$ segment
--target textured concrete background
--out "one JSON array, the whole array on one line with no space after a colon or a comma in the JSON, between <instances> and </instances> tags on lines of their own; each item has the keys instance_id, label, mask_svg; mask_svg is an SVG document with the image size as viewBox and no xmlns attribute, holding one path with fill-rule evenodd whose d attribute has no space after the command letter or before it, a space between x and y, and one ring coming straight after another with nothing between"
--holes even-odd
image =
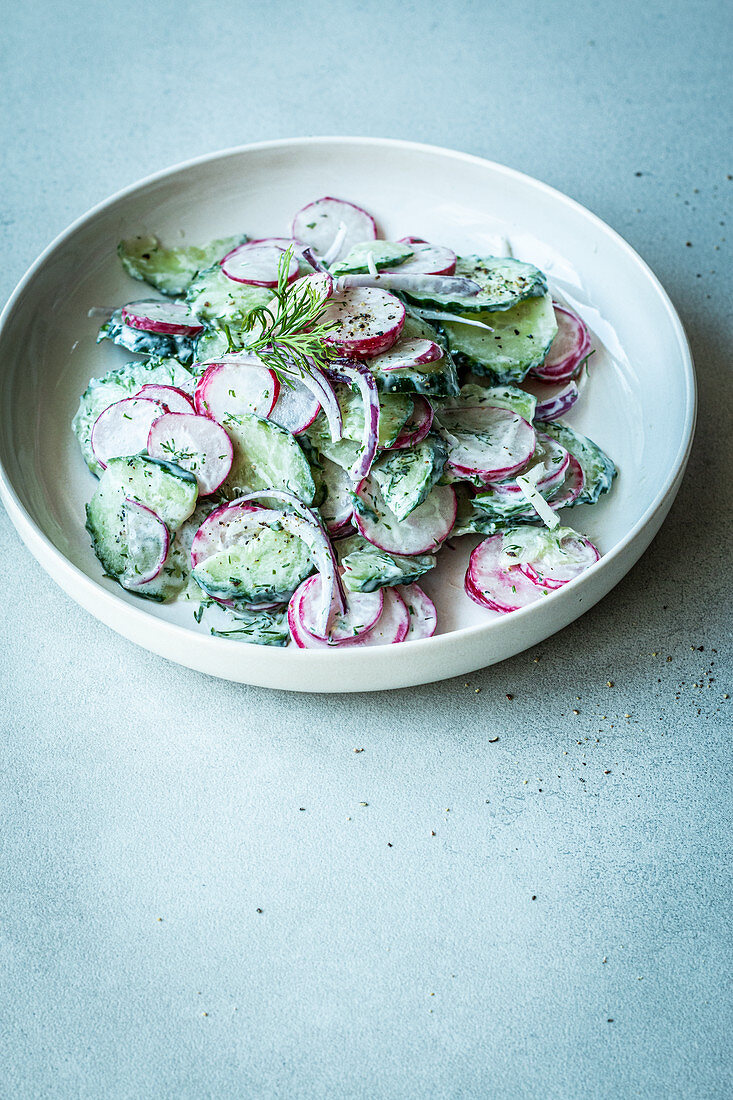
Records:
<instances>
[{"instance_id":1,"label":"textured concrete background","mask_svg":"<svg viewBox=\"0 0 733 1100\"><path fill-rule=\"evenodd\" d=\"M271 137L331 133L408 137L479 153L536 175L586 204L630 240L661 277L688 327L702 387L698 439L688 475L670 518L641 563L603 603L539 648L465 680L374 697L295 697L216 682L157 659L112 634L69 601L30 558L4 514L0 519L3 591L0 919L0 1094L7 1097L648 1098L730 1097L730 851L730 631L722 600L729 585L730 389L730 154L730 7L724 2L513 4L488 2L128 3L121 8L79 0L71 5L32 2L7 8L2 25L1 298L5 298L42 246L87 207L152 170L221 147Z\"/></svg>"}]
</instances>

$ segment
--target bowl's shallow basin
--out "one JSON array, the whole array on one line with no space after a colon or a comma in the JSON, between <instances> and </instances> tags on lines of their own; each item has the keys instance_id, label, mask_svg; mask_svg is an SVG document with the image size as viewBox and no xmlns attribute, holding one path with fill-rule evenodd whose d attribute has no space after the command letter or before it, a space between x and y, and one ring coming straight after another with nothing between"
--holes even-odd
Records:
<instances>
[{"instance_id":1,"label":"bowl's shallow basin","mask_svg":"<svg viewBox=\"0 0 733 1100\"><path fill-rule=\"evenodd\" d=\"M694 371L682 326L661 285L636 253L604 223L573 201L536 180L479 158L407 142L353 138L311 138L257 144L208 157L165 171L114 196L74 224L46 250L20 283L0 320L0 489L9 514L32 553L66 592L111 628L154 652L195 669L235 681L305 691L363 691L413 685L465 673L509 657L558 631L608 593L646 549L672 504L689 454L695 419ZM594 332L596 349L580 402L566 419L605 448L621 470L613 491L600 505L564 511L563 520L589 536L601 549L603 558L578 580L522 611L500 617L481 610L465 596L462 583L467 556L478 539L463 539L441 553L441 565L424 584L438 606L440 633L431 639L394 646L323 652L253 646L210 636L206 624L195 625L191 602L160 606L140 600L103 577L84 528L84 505L95 488L69 427L86 382L131 357L120 348L94 344L98 323L86 315L90 307L119 304L139 296L141 288L124 274L114 251L120 238L149 231L167 242L198 242L242 231L258 236L282 235L298 207L323 194L341 195L371 210L387 238L413 235L449 245L460 252L491 252L510 247L518 258L534 261L548 273L552 288L579 310Z\"/></svg>"}]
</instances>

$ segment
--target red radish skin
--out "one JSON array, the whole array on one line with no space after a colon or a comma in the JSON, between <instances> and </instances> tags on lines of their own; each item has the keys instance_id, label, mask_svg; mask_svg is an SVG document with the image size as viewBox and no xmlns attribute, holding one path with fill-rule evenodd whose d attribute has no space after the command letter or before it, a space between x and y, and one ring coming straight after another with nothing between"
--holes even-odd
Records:
<instances>
[{"instance_id":1,"label":"red radish skin","mask_svg":"<svg viewBox=\"0 0 733 1100\"><path fill-rule=\"evenodd\" d=\"M157 401L164 405L165 411L189 414L194 414L195 410L192 399L182 390L177 387L154 384L145 384L134 396L140 398L145 398Z\"/></svg>"},{"instance_id":2,"label":"red radish skin","mask_svg":"<svg viewBox=\"0 0 733 1100\"><path fill-rule=\"evenodd\" d=\"M418 238L410 237L400 238L400 243L406 244L413 248L413 256L398 266L399 271L419 274L450 275L454 274L457 258L457 254L447 247L432 244Z\"/></svg>"},{"instance_id":3,"label":"red radish skin","mask_svg":"<svg viewBox=\"0 0 733 1100\"><path fill-rule=\"evenodd\" d=\"M439 415L439 421L450 447L448 466L458 477L478 480L487 485L506 479L521 471L531 459L536 447L536 434L533 426L512 410L491 406L465 406L460 408L443 410ZM471 433L480 433L485 436L484 440Z\"/></svg>"},{"instance_id":4,"label":"red radish skin","mask_svg":"<svg viewBox=\"0 0 733 1100\"><path fill-rule=\"evenodd\" d=\"M411 368L440 360L444 356L444 352L440 345L431 340L423 338L399 339L389 350L366 361L370 369L385 372Z\"/></svg>"},{"instance_id":5,"label":"red radish skin","mask_svg":"<svg viewBox=\"0 0 733 1100\"><path fill-rule=\"evenodd\" d=\"M222 272L233 282L262 287L275 287L278 283L279 267L285 255L285 250L273 244L247 242L228 253L220 262ZM297 278L299 271L299 264L295 255L291 254L286 281L291 282Z\"/></svg>"},{"instance_id":6,"label":"red radish skin","mask_svg":"<svg viewBox=\"0 0 733 1100\"><path fill-rule=\"evenodd\" d=\"M398 521L385 503L377 485L366 479L358 486L357 493L363 507L354 509L354 521L360 534L369 542L388 553L406 556L435 553L449 535L455 521L457 506L456 494L451 485L434 487L425 502L412 511L404 521Z\"/></svg>"},{"instance_id":7,"label":"red radish skin","mask_svg":"<svg viewBox=\"0 0 733 1100\"><path fill-rule=\"evenodd\" d=\"M389 349L397 340L404 324L406 313L404 305L393 295L385 291L369 287L348 289L331 298L324 309L321 319L322 324L335 323L336 327L324 338L324 342L336 348L348 357L362 359L373 357Z\"/></svg>"},{"instance_id":8,"label":"red radish skin","mask_svg":"<svg viewBox=\"0 0 733 1100\"><path fill-rule=\"evenodd\" d=\"M394 588L384 588L383 593L384 604L382 612L377 621L368 631L352 639L340 642L335 648L323 639L312 634L304 627L302 609L303 590L313 578L308 578L295 593L288 606L288 620L292 637L298 648L318 649L346 648L392 644L404 641L410 626L410 616L404 601Z\"/></svg>"},{"instance_id":9,"label":"red radish skin","mask_svg":"<svg viewBox=\"0 0 733 1100\"><path fill-rule=\"evenodd\" d=\"M552 303L558 327L558 331L543 364L532 369L531 375L543 381L559 383L568 381L576 375L592 350L591 338L588 328L579 316L567 307Z\"/></svg>"},{"instance_id":10,"label":"red radish skin","mask_svg":"<svg viewBox=\"0 0 733 1100\"><path fill-rule=\"evenodd\" d=\"M535 397L537 401L535 412L536 419L549 422L564 416L577 402L579 395L579 388L577 382L572 379L566 382L556 383L543 382L534 378L528 378L522 383L521 388Z\"/></svg>"},{"instance_id":11,"label":"red radish skin","mask_svg":"<svg viewBox=\"0 0 733 1100\"><path fill-rule=\"evenodd\" d=\"M193 399L198 415L207 416L221 424L225 424L227 415L236 416L251 413L268 418L275 406L280 393L280 384L275 374L254 356L233 354L209 365L197 384Z\"/></svg>"},{"instance_id":12,"label":"red radish skin","mask_svg":"<svg viewBox=\"0 0 733 1100\"><path fill-rule=\"evenodd\" d=\"M151 299L127 304L122 309L122 320L128 326L139 330L162 334L194 336L203 331L203 327L186 303L175 301L168 301Z\"/></svg>"},{"instance_id":13,"label":"red radish skin","mask_svg":"<svg viewBox=\"0 0 733 1100\"><path fill-rule=\"evenodd\" d=\"M365 210L350 202L329 196L324 196L302 208L294 217L291 230L293 235L302 241L318 255L324 255L332 245L342 223L346 228L338 250L338 254L330 257L331 262L340 259L348 253L353 245L378 238L377 227L371 215Z\"/></svg>"},{"instance_id":14,"label":"red radish skin","mask_svg":"<svg viewBox=\"0 0 733 1100\"><path fill-rule=\"evenodd\" d=\"M137 572L130 576L126 569L124 577L125 586L130 588L142 586L158 576L167 558L170 544L170 536L166 525L154 511L141 503L129 498L125 498L125 517L126 539L128 546L134 547L134 526L136 522L142 522L147 525L149 530L153 526L156 534L160 541L160 552L157 561L152 563L149 569L142 573Z\"/></svg>"},{"instance_id":15,"label":"red radish skin","mask_svg":"<svg viewBox=\"0 0 733 1100\"><path fill-rule=\"evenodd\" d=\"M333 616L329 629L328 637L322 634L318 625L318 613L322 598L322 580L319 574L303 582L299 608L300 620L305 632L333 646L346 642L352 642L365 633L375 624L382 614L384 603L383 589L378 589L373 592L346 592L346 608L344 613Z\"/></svg>"},{"instance_id":16,"label":"red radish skin","mask_svg":"<svg viewBox=\"0 0 733 1100\"><path fill-rule=\"evenodd\" d=\"M528 579L537 586L552 590L559 589L583 573L600 558L600 554L596 547L583 535L573 539L571 548L576 558L565 563L547 568L543 568L541 563L523 562L518 565L520 569ZM568 540L564 539L562 544L567 545Z\"/></svg>"},{"instance_id":17,"label":"red radish skin","mask_svg":"<svg viewBox=\"0 0 733 1100\"><path fill-rule=\"evenodd\" d=\"M420 395L413 395L414 407L412 412L390 450L401 449L413 446L423 441L429 433L433 424L434 413L432 405L426 398Z\"/></svg>"},{"instance_id":18,"label":"red radish skin","mask_svg":"<svg viewBox=\"0 0 733 1100\"><path fill-rule=\"evenodd\" d=\"M396 586L397 591L407 606L410 618L410 623L404 641L412 641L432 637L435 633L437 626L437 612L433 602L418 584Z\"/></svg>"},{"instance_id":19,"label":"red radish skin","mask_svg":"<svg viewBox=\"0 0 733 1100\"><path fill-rule=\"evenodd\" d=\"M513 566L508 569L503 568L499 562L503 543L503 535L499 534L483 540L471 553L465 579L465 589L468 596L479 605L502 613L509 613L536 601L549 592L539 587L526 577L518 566Z\"/></svg>"},{"instance_id":20,"label":"red radish skin","mask_svg":"<svg viewBox=\"0 0 733 1100\"><path fill-rule=\"evenodd\" d=\"M145 451L147 447L147 441L151 425L167 411L161 402L148 399L132 397L116 402L106 408L99 416L92 427L91 444L96 460L105 469L110 459L135 455Z\"/></svg>"},{"instance_id":21,"label":"red radish skin","mask_svg":"<svg viewBox=\"0 0 733 1100\"><path fill-rule=\"evenodd\" d=\"M575 502L583 491L585 479L581 466L574 456L570 454L568 466L564 482L560 488L554 493L548 502L553 510L558 510Z\"/></svg>"},{"instance_id":22,"label":"red radish skin","mask_svg":"<svg viewBox=\"0 0 733 1100\"><path fill-rule=\"evenodd\" d=\"M205 416L175 413L165 413L152 424L147 441L148 453L154 458L175 463L194 474L197 480L200 496L207 496L216 491L230 472L233 460L233 445L224 428L213 420Z\"/></svg>"}]
</instances>

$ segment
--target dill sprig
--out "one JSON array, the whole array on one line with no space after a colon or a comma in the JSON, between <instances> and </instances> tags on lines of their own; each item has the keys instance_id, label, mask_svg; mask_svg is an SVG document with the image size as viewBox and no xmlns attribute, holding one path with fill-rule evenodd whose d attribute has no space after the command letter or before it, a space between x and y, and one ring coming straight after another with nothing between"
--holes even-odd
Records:
<instances>
[{"instance_id":1,"label":"dill sprig","mask_svg":"<svg viewBox=\"0 0 733 1100\"><path fill-rule=\"evenodd\" d=\"M320 368L326 367L338 354L338 350L323 341L338 322L322 322L328 296L325 291L321 293L307 280L295 286L288 286L288 277L293 251L291 245L281 258L278 267L278 286L273 292L274 300L269 306L255 308L247 315L242 327L243 340L247 349L257 354L267 366L291 375L294 368L300 372L310 371L314 364Z\"/></svg>"}]
</instances>

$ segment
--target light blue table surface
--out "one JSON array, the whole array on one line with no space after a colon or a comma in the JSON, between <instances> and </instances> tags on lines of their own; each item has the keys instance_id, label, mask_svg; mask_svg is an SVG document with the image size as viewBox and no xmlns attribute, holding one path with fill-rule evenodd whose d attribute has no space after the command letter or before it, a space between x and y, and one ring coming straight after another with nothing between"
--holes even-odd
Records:
<instances>
[{"instance_id":1,"label":"light blue table surface","mask_svg":"<svg viewBox=\"0 0 733 1100\"><path fill-rule=\"evenodd\" d=\"M731 356L731 7L724 2L670 3L321 2L31 3L6 6L1 29L0 297L4 299L45 243L91 205L153 170L223 147L265 138L330 133L402 137L460 148L519 168L571 194L622 233L659 274L686 324L697 362L702 400L696 447L678 502L649 552L619 587L578 622L536 649L468 678L382 695L304 697L230 685L164 662L116 636L72 603L41 571L2 513L2 745L0 749L0 1097L164 1098L703 1098L730 1097L730 713L730 598Z\"/></svg>"}]
</instances>

